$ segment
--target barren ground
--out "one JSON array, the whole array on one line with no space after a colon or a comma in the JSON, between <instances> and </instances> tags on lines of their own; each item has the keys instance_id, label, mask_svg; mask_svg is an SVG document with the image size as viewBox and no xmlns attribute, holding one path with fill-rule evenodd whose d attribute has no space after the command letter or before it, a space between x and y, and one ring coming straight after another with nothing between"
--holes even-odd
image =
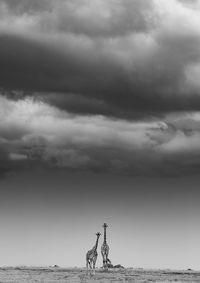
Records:
<instances>
[{"instance_id":1,"label":"barren ground","mask_svg":"<svg viewBox=\"0 0 200 283\"><path fill-rule=\"evenodd\" d=\"M0 268L0 283L6 283L10 282L17 283L30 283L34 282L43 283L85 283L117 283L121 282L125 283L138 282L142 283L147 282L174 282L178 283L183 282L185 283L190 282L200 282L200 272L194 271L183 271L161 270L130 269L121 269L109 270L107 273L100 269L96 270L95 274L88 272L84 269L72 268L74 269L64 268L33 268L23 267L17 268L9 267L7 268Z\"/></svg>"}]
</instances>

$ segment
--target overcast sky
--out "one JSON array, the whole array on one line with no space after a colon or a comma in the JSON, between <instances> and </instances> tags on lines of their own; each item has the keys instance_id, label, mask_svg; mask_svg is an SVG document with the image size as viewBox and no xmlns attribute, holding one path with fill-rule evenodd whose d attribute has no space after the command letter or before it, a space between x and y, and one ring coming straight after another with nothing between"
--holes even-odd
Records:
<instances>
[{"instance_id":1,"label":"overcast sky","mask_svg":"<svg viewBox=\"0 0 200 283\"><path fill-rule=\"evenodd\" d=\"M35 264L59 264L65 266L85 266L85 252L95 244L95 233L102 230L102 223L107 221L110 227L111 261L129 266L184 268L199 268L200 234L199 220L200 212L200 195L199 191L200 169L200 0L41 0L0 0L0 152L1 224L2 228L0 239L3 256L0 260L0 265ZM99 254L99 267L102 259Z\"/></svg>"}]
</instances>

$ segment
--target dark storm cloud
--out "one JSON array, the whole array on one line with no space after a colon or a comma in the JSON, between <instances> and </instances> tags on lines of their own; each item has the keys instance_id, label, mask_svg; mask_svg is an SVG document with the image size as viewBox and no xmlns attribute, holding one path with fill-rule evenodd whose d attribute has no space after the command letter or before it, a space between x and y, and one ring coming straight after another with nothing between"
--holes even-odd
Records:
<instances>
[{"instance_id":1,"label":"dark storm cloud","mask_svg":"<svg viewBox=\"0 0 200 283\"><path fill-rule=\"evenodd\" d=\"M87 114L93 114L93 115L97 114L102 114L106 116L115 115L115 113L119 111L119 109L113 109L103 102L103 101L95 99L95 98L91 99L83 96L83 95L68 93L69 94L61 93L58 94L54 93L47 93L49 94L42 93L41 93L33 95L35 96L39 99L57 107L60 109L69 111L74 113Z\"/></svg>"},{"instance_id":2,"label":"dark storm cloud","mask_svg":"<svg viewBox=\"0 0 200 283\"><path fill-rule=\"evenodd\" d=\"M131 76L113 60L102 54L100 60L96 59L91 60L88 50L84 52L84 56L80 58L78 54L79 50L73 52L69 46L68 53L64 55L38 42L17 37L4 36L0 38L1 43L0 50L0 64L1 84L4 88L18 89L29 91L56 91L54 98L55 104L59 105L62 100L62 106L67 105L69 100L68 93L78 94L77 99L77 112L80 97L86 97L85 101L91 100L90 104L96 104L97 111L104 113L101 109L103 105L112 112L112 107L121 109L121 111L152 111L185 110L198 110L200 106L200 99L194 90L189 97L186 93L181 93L180 84L184 85L184 81L185 75L180 64L180 60L184 63L181 57L185 55L186 64L189 59L186 55L188 50L195 49L199 41L195 40L185 47L186 51L183 50L183 54L178 50L181 43L177 43L175 39L168 39L172 42L161 42L162 46L160 52L156 54L156 58L150 58L151 64L146 65L145 71L142 67L135 71L133 69ZM167 55L170 49L174 50L173 56ZM194 62L197 56L194 50ZM65 93L59 96L59 91ZM49 100L53 101L52 94Z\"/></svg>"},{"instance_id":3,"label":"dark storm cloud","mask_svg":"<svg viewBox=\"0 0 200 283\"><path fill-rule=\"evenodd\" d=\"M200 106L198 76L200 68L198 63L200 54L199 49L200 36L198 27L199 23L199 10L192 10L174 0L169 3L157 1L123 1L114 2L97 0L92 2L88 1L59 1L55 3L44 1L32 3L32 1L5 1L1 9L2 18L0 22L1 35L0 40L0 83L3 88L37 92L55 92L54 99L51 93L49 101L64 109L64 104L69 112L71 102L72 112L98 114L111 115L123 117L126 112L128 117L134 117L135 111L148 115L154 112L160 113L169 111L186 110L199 110ZM30 13L31 9L36 12Z\"/></svg>"},{"instance_id":4,"label":"dark storm cloud","mask_svg":"<svg viewBox=\"0 0 200 283\"><path fill-rule=\"evenodd\" d=\"M131 110L133 109L126 109L122 108L118 105L113 105L99 99L85 96L79 94L65 93L40 93L39 94L35 93L31 95L37 99L45 102L62 110L65 110L71 113L77 114L78 113L84 115L103 115L108 117L117 118L131 119L138 120L143 119L147 116L153 116L156 114L152 111L148 111L148 113L145 113L139 109ZM163 113L157 113L156 116L163 116ZM9 93L7 91L7 96Z\"/></svg>"}]
</instances>

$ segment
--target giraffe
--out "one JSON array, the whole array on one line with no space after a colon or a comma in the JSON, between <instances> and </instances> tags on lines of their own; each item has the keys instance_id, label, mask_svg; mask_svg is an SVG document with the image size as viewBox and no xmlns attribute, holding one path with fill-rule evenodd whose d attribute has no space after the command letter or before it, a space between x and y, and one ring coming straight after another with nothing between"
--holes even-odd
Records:
<instances>
[{"instance_id":1,"label":"giraffe","mask_svg":"<svg viewBox=\"0 0 200 283\"><path fill-rule=\"evenodd\" d=\"M103 226L104 230L104 241L101 248L101 252L103 259L103 268L107 268L106 269L108 268L108 263L112 263L111 262L108 258L109 251L109 247L107 243L106 234L106 229L108 226L105 222Z\"/></svg>"},{"instance_id":2,"label":"giraffe","mask_svg":"<svg viewBox=\"0 0 200 283\"><path fill-rule=\"evenodd\" d=\"M93 269L91 268L95 269L95 266L98 254L97 251L98 244L99 238L101 234L98 232L97 234L96 232L97 239L95 245L92 249L87 252L86 257L86 266L88 270L88 264L91 269ZM93 268L92 266L93 263Z\"/></svg>"}]
</instances>

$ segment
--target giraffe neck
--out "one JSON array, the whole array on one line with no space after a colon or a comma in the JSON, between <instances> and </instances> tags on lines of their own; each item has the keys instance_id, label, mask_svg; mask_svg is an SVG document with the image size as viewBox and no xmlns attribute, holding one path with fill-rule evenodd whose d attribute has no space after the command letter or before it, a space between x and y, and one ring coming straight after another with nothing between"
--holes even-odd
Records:
<instances>
[{"instance_id":1,"label":"giraffe neck","mask_svg":"<svg viewBox=\"0 0 200 283\"><path fill-rule=\"evenodd\" d=\"M107 242L106 237L106 227L104 227L104 243L106 243Z\"/></svg>"},{"instance_id":2,"label":"giraffe neck","mask_svg":"<svg viewBox=\"0 0 200 283\"><path fill-rule=\"evenodd\" d=\"M99 237L97 237L96 243L94 247L94 250L97 250Z\"/></svg>"}]
</instances>

